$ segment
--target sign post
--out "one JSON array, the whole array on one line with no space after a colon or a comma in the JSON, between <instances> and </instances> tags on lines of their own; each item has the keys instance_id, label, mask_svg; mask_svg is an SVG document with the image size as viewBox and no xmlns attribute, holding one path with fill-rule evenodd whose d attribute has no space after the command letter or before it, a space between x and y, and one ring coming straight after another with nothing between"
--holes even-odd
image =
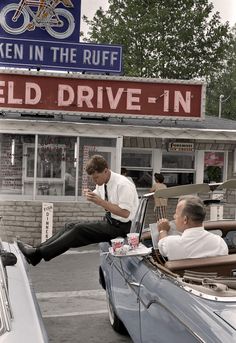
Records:
<instances>
[{"instance_id":1,"label":"sign post","mask_svg":"<svg viewBox=\"0 0 236 343\"><path fill-rule=\"evenodd\" d=\"M223 218L223 205L221 204L214 204L210 206L210 220L213 221L222 220ZM213 191L211 199L218 200L222 201L224 197L224 192L222 191L215 191L217 190Z\"/></svg>"}]
</instances>

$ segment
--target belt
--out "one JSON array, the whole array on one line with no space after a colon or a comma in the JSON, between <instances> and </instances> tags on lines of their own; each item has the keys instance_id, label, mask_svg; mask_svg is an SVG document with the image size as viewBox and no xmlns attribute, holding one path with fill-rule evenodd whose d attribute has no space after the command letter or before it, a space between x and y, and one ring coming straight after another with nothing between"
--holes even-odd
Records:
<instances>
[{"instance_id":1,"label":"belt","mask_svg":"<svg viewBox=\"0 0 236 343\"><path fill-rule=\"evenodd\" d=\"M124 225L129 225L127 224L131 225L131 221L126 222L122 222L118 220L113 218L110 216L105 216L104 219L109 223L112 225L119 227L119 226Z\"/></svg>"}]
</instances>

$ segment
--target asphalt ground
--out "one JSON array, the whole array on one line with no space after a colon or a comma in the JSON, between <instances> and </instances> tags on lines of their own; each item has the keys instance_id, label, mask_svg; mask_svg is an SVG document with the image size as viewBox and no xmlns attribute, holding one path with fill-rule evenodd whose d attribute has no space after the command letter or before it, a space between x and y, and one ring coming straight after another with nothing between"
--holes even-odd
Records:
<instances>
[{"instance_id":1,"label":"asphalt ground","mask_svg":"<svg viewBox=\"0 0 236 343\"><path fill-rule=\"evenodd\" d=\"M131 339L127 336L123 336L116 333L112 328L109 322L105 296L105 292L101 287L98 280L99 252L97 244L78 249L74 249L48 262L42 262L36 267L30 267L30 276L39 304L50 343L127 343L132 343Z\"/></svg>"}]
</instances>

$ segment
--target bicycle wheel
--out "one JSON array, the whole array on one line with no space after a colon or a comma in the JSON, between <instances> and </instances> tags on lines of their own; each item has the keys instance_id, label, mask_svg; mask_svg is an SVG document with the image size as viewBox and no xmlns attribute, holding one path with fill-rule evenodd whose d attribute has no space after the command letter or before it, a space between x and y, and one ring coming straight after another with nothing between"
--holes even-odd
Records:
<instances>
[{"instance_id":1,"label":"bicycle wheel","mask_svg":"<svg viewBox=\"0 0 236 343\"><path fill-rule=\"evenodd\" d=\"M30 17L28 13L25 8L22 8L21 12L17 19L14 22L13 18L18 8L18 4L13 3L4 7L0 13L0 24L5 32L6 32L13 35L17 35L22 33L25 32L25 31L30 20Z\"/></svg>"},{"instance_id":2,"label":"bicycle wheel","mask_svg":"<svg viewBox=\"0 0 236 343\"><path fill-rule=\"evenodd\" d=\"M59 26L53 25L53 23L49 23L46 27L47 32L53 37L59 39L64 39L70 36L73 32L75 28L75 23L73 15L68 11L62 8L59 8L55 9L55 15L59 18L63 25ZM56 17L52 16L50 21L54 21Z\"/></svg>"}]
</instances>

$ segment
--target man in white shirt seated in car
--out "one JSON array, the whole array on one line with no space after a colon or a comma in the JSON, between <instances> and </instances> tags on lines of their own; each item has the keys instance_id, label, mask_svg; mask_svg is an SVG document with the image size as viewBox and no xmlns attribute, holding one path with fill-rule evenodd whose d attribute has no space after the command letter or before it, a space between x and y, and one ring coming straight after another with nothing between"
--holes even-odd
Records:
<instances>
[{"instance_id":1,"label":"man in white shirt seated in car","mask_svg":"<svg viewBox=\"0 0 236 343\"><path fill-rule=\"evenodd\" d=\"M166 219L160 219L158 223L159 237L158 247L160 252L163 256L168 257L168 260L174 260L192 258L198 258L223 255L228 255L228 248L226 243L220 236L207 231L204 229L203 224L206 214L205 205L199 197L195 196L183 196L179 198L174 217L177 230L183 234L180 236L168 236L168 232L170 228L169 221Z\"/></svg>"}]
</instances>

